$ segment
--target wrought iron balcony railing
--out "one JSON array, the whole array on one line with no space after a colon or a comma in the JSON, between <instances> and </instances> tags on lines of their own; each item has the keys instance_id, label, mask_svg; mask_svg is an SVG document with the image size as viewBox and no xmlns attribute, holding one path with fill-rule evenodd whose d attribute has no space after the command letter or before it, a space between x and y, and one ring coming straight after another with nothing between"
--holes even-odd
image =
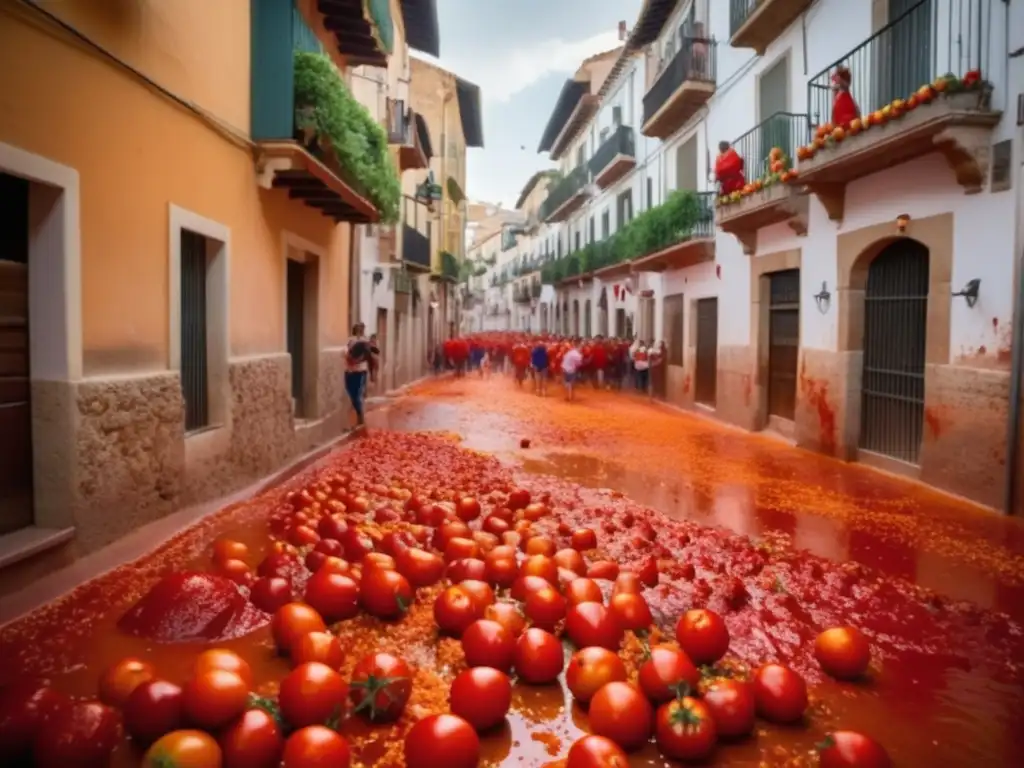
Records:
<instances>
[{"instance_id":1,"label":"wrought iron balcony railing","mask_svg":"<svg viewBox=\"0 0 1024 768\"><path fill-rule=\"evenodd\" d=\"M635 157L635 138L633 128L620 124L609 137L601 144L588 163L590 172L595 177L602 173L617 156Z\"/></svg>"},{"instance_id":2,"label":"wrought iron balcony railing","mask_svg":"<svg viewBox=\"0 0 1024 768\"><path fill-rule=\"evenodd\" d=\"M730 0L730 28L730 36L735 35L743 26L750 17L756 11L757 7L763 0Z\"/></svg>"},{"instance_id":3,"label":"wrought iron balcony railing","mask_svg":"<svg viewBox=\"0 0 1024 768\"><path fill-rule=\"evenodd\" d=\"M541 206L541 218L546 220L561 207L575 196L579 195L589 181L589 170L586 165L580 165L572 171L554 186Z\"/></svg>"},{"instance_id":4,"label":"wrought iron balcony railing","mask_svg":"<svg viewBox=\"0 0 1024 768\"><path fill-rule=\"evenodd\" d=\"M992 0L922 0L811 79L808 84L808 110L814 126L831 121L833 95L831 78L839 68L847 68L851 74L850 91L863 116L881 109L898 99L907 99L923 86L948 73L961 77L973 70L985 75L998 64L993 59L991 40L993 29Z\"/></svg>"},{"instance_id":5,"label":"wrought iron balcony railing","mask_svg":"<svg viewBox=\"0 0 1024 768\"><path fill-rule=\"evenodd\" d=\"M768 174L770 169L770 153L775 148L779 148L794 163L797 148L807 143L810 137L810 123L807 115L787 112L776 112L732 142L732 146L744 161L744 176L749 181L762 178Z\"/></svg>"},{"instance_id":6,"label":"wrought iron balcony railing","mask_svg":"<svg viewBox=\"0 0 1024 768\"><path fill-rule=\"evenodd\" d=\"M716 83L716 41L708 38L686 37L681 40L681 46L644 96L643 101L645 123L658 112L687 81Z\"/></svg>"},{"instance_id":7,"label":"wrought iron balcony railing","mask_svg":"<svg viewBox=\"0 0 1024 768\"><path fill-rule=\"evenodd\" d=\"M425 269L430 269L431 265L429 238L410 225L404 223L402 232L403 242L403 261Z\"/></svg>"}]
</instances>

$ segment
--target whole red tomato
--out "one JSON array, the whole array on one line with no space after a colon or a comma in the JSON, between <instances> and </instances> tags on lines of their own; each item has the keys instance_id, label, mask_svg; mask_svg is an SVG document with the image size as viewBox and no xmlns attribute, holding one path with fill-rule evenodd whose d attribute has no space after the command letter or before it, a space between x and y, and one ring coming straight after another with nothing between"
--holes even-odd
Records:
<instances>
[{"instance_id":1,"label":"whole red tomato","mask_svg":"<svg viewBox=\"0 0 1024 768\"><path fill-rule=\"evenodd\" d=\"M515 489L509 493L507 507L514 512L527 507L531 501L531 496L528 490L522 489Z\"/></svg>"},{"instance_id":2,"label":"whole red tomato","mask_svg":"<svg viewBox=\"0 0 1024 768\"><path fill-rule=\"evenodd\" d=\"M322 725L311 725L293 732L286 740L280 768L349 768L351 761L351 750L345 738L333 730Z\"/></svg>"},{"instance_id":3,"label":"whole red tomato","mask_svg":"<svg viewBox=\"0 0 1024 768\"><path fill-rule=\"evenodd\" d=\"M261 611L268 613L273 613L292 600L293 596L291 584L287 579L279 576L270 576L257 579L250 588L250 602Z\"/></svg>"},{"instance_id":4,"label":"whole red tomato","mask_svg":"<svg viewBox=\"0 0 1024 768\"><path fill-rule=\"evenodd\" d=\"M485 581L487 573L486 561L476 558L461 558L456 560L451 561L447 566L444 573L454 584L466 580Z\"/></svg>"},{"instance_id":5,"label":"whole red tomato","mask_svg":"<svg viewBox=\"0 0 1024 768\"><path fill-rule=\"evenodd\" d=\"M603 736L591 734L585 736L574 743L570 749L567 758L566 768L628 768L629 764L628 756L615 742Z\"/></svg>"},{"instance_id":6,"label":"whole red tomato","mask_svg":"<svg viewBox=\"0 0 1024 768\"><path fill-rule=\"evenodd\" d=\"M60 707L36 735L33 751L35 768L65 768L69 766L94 767L99 768L108 764L115 748L122 739L121 720L116 710L99 702L74 702Z\"/></svg>"},{"instance_id":7,"label":"whole red tomato","mask_svg":"<svg viewBox=\"0 0 1024 768\"><path fill-rule=\"evenodd\" d=\"M655 737L659 750L667 757L679 760L691 761L704 760L714 749L717 737L715 723L708 709L700 700L687 696L661 705L657 711L655 721Z\"/></svg>"},{"instance_id":8,"label":"whole red tomato","mask_svg":"<svg viewBox=\"0 0 1024 768\"><path fill-rule=\"evenodd\" d=\"M239 716L247 709L250 687L239 674L225 670L211 669L193 676L182 688L182 706L186 721L207 730L214 730L223 726Z\"/></svg>"},{"instance_id":9,"label":"whole red tomato","mask_svg":"<svg viewBox=\"0 0 1024 768\"><path fill-rule=\"evenodd\" d=\"M476 604L481 613L490 605L495 602L495 594L491 586L484 581L473 579L467 579L458 583L458 586L467 593Z\"/></svg>"},{"instance_id":10,"label":"whole red tomato","mask_svg":"<svg viewBox=\"0 0 1024 768\"><path fill-rule=\"evenodd\" d=\"M644 587L638 575L632 572L623 572L618 575L615 580L612 591L613 596L621 594L642 594Z\"/></svg>"},{"instance_id":11,"label":"whole red tomato","mask_svg":"<svg viewBox=\"0 0 1024 768\"><path fill-rule=\"evenodd\" d=\"M458 716L447 714L439 714L426 717L415 724L406 735L404 746L404 755L407 768L437 768L442 765L446 768L477 768L480 757L480 744L478 736L470 723Z\"/></svg>"},{"instance_id":12,"label":"whole red tomato","mask_svg":"<svg viewBox=\"0 0 1024 768\"><path fill-rule=\"evenodd\" d=\"M340 544L344 536L348 529L348 524L344 515L339 513L326 516L320 520L317 527L317 531L322 540L336 541Z\"/></svg>"},{"instance_id":13,"label":"whole red tomato","mask_svg":"<svg viewBox=\"0 0 1024 768\"><path fill-rule=\"evenodd\" d=\"M509 631L513 638L517 638L526 629L527 623L525 617L514 603L502 602L489 605L484 613L484 618L495 621L503 626Z\"/></svg>"},{"instance_id":14,"label":"whole red tomato","mask_svg":"<svg viewBox=\"0 0 1024 768\"><path fill-rule=\"evenodd\" d=\"M802 718L808 704L808 697L806 683L800 675L788 667L780 664L768 664L759 668L755 673L753 679L753 688L757 711L762 717L772 722L784 724L795 722Z\"/></svg>"},{"instance_id":15,"label":"whole red tomato","mask_svg":"<svg viewBox=\"0 0 1024 768\"><path fill-rule=\"evenodd\" d=\"M155 677L155 668L149 663L135 657L127 657L117 662L104 671L99 680L98 693L100 701L113 707L122 708L130 695L138 685Z\"/></svg>"},{"instance_id":16,"label":"whole red tomato","mask_svg":"<svg viewBox=\"0 0 1024 768\"><path fill-rule=\"evenodd\" d=\"M0 763L7 765L17 765L28 758L37 735L66 703L65 697L53 690L47 680L22 679L0 690Z\"/></svg>"},{"instance_id":17,"label":"whole red tomato","mask_svg":"<svg viewBox=\"0 0 1024 768\"><path fill-rule=\"evenodd\" d=\"M871 651L867 638L858 629L851 627L837 627L825 630L817 637L815 645L815 656L824 671L833 677L843 680L854 680L862 676L867 670L871 660Z\"/></svg>"},{"instance_id":18,"label":"whole red tomato","mask_svg":"<svg viewBox=\"0 0 1024 768\"><path fill-rule=\"evenodd\" d=\"M556 551L553 558L557 566L560 568L572 571L581 577L586 571L586 565L582 556L577 550L569 548Z\"/></svg>"},{"instance_id":19,"label":"whole red tomato","mask_svg":"<svg viewBox=\"0 0 1024 768\"><path fill-rule=\"evenodd\" d=\"M682 650L663 645L651 648L648 658L640 666L638 680L641 689L654 703L659 704L684 695L688 695L696 690L701 678L699 671Z\"/></svg>"},{"instance_id":20,"label":"whole red tomato","mask_svg":"<svg viewBox=\"0 0 1024 768\"><path fill-rule=\"evenodd\" d=\"M275 612L271 624L271 629L277 647L282 653L289 654L293 644L302 636L312 631L326 631L326 625L323 619L317 611L306 604L293 602L283 606Z\"/></svg>"},{"instance_id":21,"label":"whole red tomato","mask_svg":"<svg viewBox=\"0 0 1024 768\"><path fill-rule=\"evenodd\" d=\"M235 768L224 763L222 750L215 739L205 732L196 730L176 730L165 735L153 744L144 755L141 768L165 768L169 766L185 768Z\"/></svg>"},{"instance_id":22,"label":"whole red tomato","mask_svg":"<svg viewBox=\"0 0 1024 768\"><path fill-rule=\"evenodd\" d=\"M597 539L596 534L590 527L574 530L571 536L571 546L578 551L586 551L595 549L597 546Z\"/></svg>"},{"instance_id":23,"label":"whole red tomato","mask_svg":"<svg viewBox=\"0 0 1024 768\"><path fill-rule=\"evenodd\" d=\"M600 579L613 581L618 577L620 570L619 566L616 562L610 561L599 561L591 564L587 569L586 577L593 579Z\"/></svg>"},{"instance_id":24,"label":"whole red tomato","mask_svg":"<svg viewBox=\"0 0 1024 768\"><path fill-rule=\"evenodd\" d=\"M511 526L507 521L493 514L486 516L482 524L482 530L500 536L510 530Z\"/></svg>"},{"instance_id":25,"label":"whole red tomato","mask_svg":"<svg viewBox=\"0 0 1024 768\"><path fill-rule=\"evenodd\" d=\"M579 650L571 657L566 669L566 684L575 699L585 706L596 692L607 683L617 681L627 681L626 668L617 653L601 647L588 647Z\"/></svg>"},{"instance_id":26,"label":"whole red tomato","mask_svg":"<svg viewBox=\"0 0 1024 768\"><path fill-rule=\"evenodd\" d=\"M466 720L479 732L496 727L504 721L511 705L512 693L511 681L505 672L491 667L479 666L464 671L457 676L452 683L450 691L450 706L452 713Z\"/></svg>"},{"instance_id":27,"label":"whole red tomato","mask_svg":"<svg viewBox=\"0 0 1024 768\"><path fill-rule=\"evenodd\" d=\"M542 554L535 554L527 557L520 566L520 572L521 576L534 576L543 579L552 585L558 585L558 567L554 560L550 557Z\"/></svg>"},{"instance_id":28,"label":"whole red tomato","mask_svg":"<svg viewBox=\"0 0 1024 768\"><path fill-rule=\"evenodd\" d=\"M327 623L333 623L351 618L357 615L360 588L355 581L347 576L320 569L310 577L305 588L304 600L310 607L322 616Z\"/></svg>"},{"instance_id":29,"label":"whole red tomato","mask_svg":"<svg viewBox=\"0 0 1024 768\"><path fill-rule=\"evenodd\" d=\"M519 575L519 566L514 556L506 556L497 558L490 558L485 561L485 580L501 588L507 588L512 586L515 582Z\"/></svg>"},{"instance_id":30,"label":"whole red tomato","mask_svg":"<svg viewBox=\"0 0 1024 768\"><path fill-rule=\"evenodd\" d=\"M317 662L309 662L296 667L281 681L278 700L282 716L291 726L300 728L311 725L324 723L341 715L344 711L350 689L338 672L324 664Z\"/></svg>"},{"instance_id":31,"label":"whole red tomato","mask_svg":"<svg viewBox=\"0 0 1024 768\"><path fill-rule=\"evenodd\" d=\"M270 577L275 576L289 579L301 566L293 555L283 552L274 552L267 555L257 568L257 574L261 577Z\"/></svg>"},{"instance_id":32,"label":"whole red tomato","mask_svg":"<svg viewBox=\"0 0 1024 768\"><path fill-rule=\"evenodd\" d=\"M365 712L369 719L375 722L386 722L395 720L402 714L412 692L412 672L405 661L389 653L374 653L363 657L356 665L351 676L350 695L354 708L354 712Z\"/></svg>"},{"instance_id":33,"label":"whole red tomato","mask_svg":"<svg viewBox=\"0 0 1024 768\"><path fill-rule=\"evenodd\" d=\"M435 600L433 608L434 619L440 630L444 633L459 637L469 625L483 616L483 609L467 591L459 586L451 586L441 592Z\"/></svg>"},{"instance_id":34,"label":"whole red tomato","mask_svg":"<svg viewBox=\"0 0 1024 768\"><path fill-rule=\"evenodd\" d=\"M527 595L524 608L526 616L530 619L534 626L549 630L553 630L557 624L566 617L566 599L552 586L548 586L531 592Z\"/></svg>"},{"instance_id":35,"label":"whole red tomato","mask_svg":"<svg viewBox=\"0 0 1024 768\"><path fill-rule=\"evenodd\" d=\"M555 542L550 537L535 535L524 540L523 550L527 556L540 555L554 559L557 552L557 548ZM559 562L555 561L557 567Z\"/></svg>"},{"instance_id":36,"label":"whole red tomato","mask_svg":"<svg viewBox=\"0 0 1024 768\"><path fill-rule=\"evenodd\" d=\"M624 637L624 632L615 615L601 603L593 602L582 602L569 608L566 615L565 630L571 641L578 647L599 646L617 652Z\"/></svg>"},{"instance_id":37,"label":"whole red tomato","mask_svg":"<svg viewBox=\"0 0 1024 768\"><path fill-rule=\"evenodd\" d=\"M397 553L396 558L399 572L407 578L411 585L415 588L431 586L441 580L445 569L445 564L442 558L432 553L417 547L408 547Z\"/></svg>"},{"instance_id":38,"label":"whole red tomato","mask_svg":"<svg viewBox=\"0 0 1024 768\"><path fill-rule=\"evenodd\" d=\"M715 722L717 732L721 737L738 738L749 734L754 730L756 709L753 687L749 682L727 679L721 679L711 684L703 694L703 700Z\"/></svg>"},{"instance_id":39,"label":"whole red tomato","mask_svg":"<svg viewBox=\"0 0 1024 768\"><path fill-rule=\"evenodd\" d=\"M227 649L215 648L201 652L196 658L193 664L193 675L201 675L208 671L216 669L234 672L251 688L253 681L251 666L238 654Z\"/></svg>"},{"instance_id":40,"label":"whole red tomato","mask_svg":"<svg viewBox=\"0 0 1024 768\"><path fill-rule=\"evenodd\" d=\"M556 636L542 629L530 627L517 639L514 666L520 678L528 684L544 684L554 682L561 672L565 663L563 646Z\"/></svg>"},{"instance_id":41,"label":"whole red tomato","mask_svg":"<svg viewBox=\"0 0 1024 768\"><path fill-rule=\"evenodd\" d=\"M414 594L409 581L396 571L373 568L363 574L360 587L360 600L369 613L379 618L393 619L404 615L413 602Z\"/></svg>"},{"instance_id":42,"label":"whole red tomato","mask_svg":"<svg viewBox=\"0 0 1024 768\"><path fill-rule=\"evenodd\" d=\"M223 756L223 768L277 768L284 748L284 738L280 727L272 715L261 709L248 709L240 718L230 725L220 734L219 742Z\"/></svg>"},{"instance_id":43,"label":"whole red tomato","mask_svg":"<svg viewBox=\"0 0 1024 768\"><path fill-rule=\"evenodd\" d=\"M713 664L723 657L728 650L730 639L728 631L721 616L713 611L702 609L693 609L686 612L679 620L676 627L676 639L682 649L695 664L702 665Z\"/></svg>"},{"instance_id":44,"label":"whole red tomato","mask_svg":"<svg viewBox=\"0 0 1024 768\"><path fill-rule=\"evenodd\" d=\"M588 711L591 730L595 734L607 737L624 749L630 751L638 748L647 742L652 732L654 721L654 711L645 696L635 687L625 682L615 681L604 685L592 697Z\"/></svg>"},{"instance_id":45,"label":"whole red tomato","mask_svg":"<svg viewBox=\"0 0 1024 768\"><path fill-rule=\"evenodd\" d=\"M645 598L641 594L621 593L613 596L609 603L609 607L622 628L626 630L637 631L649 629L654 620L649 606Z\"/></svg>"},{"instance_id":46,"label":"whole red tomato","mask_svg":"<svg viewBox=\"0 0 1024 768\"><path fill-rule=\"evenodd\" d=\"M152 680L141 684L133 691L123 710L124 724L133 740L144 745L155 741L166 734L181 728L184 720L183 707L183 693L180 687L170 682L162 680Z\"/></svg>"},{"instance_id":47,"label":"whole red tomato","mask_svg":"<svg viewBox=\"0 0 1024 768\"><path fill-rule=\"evenodd\" d=\"M456 507L456 513L459 518L465 522L469 522L478 518L481 513L481 505L475 498L469 497L464 497L458 500Z\"/></svg>"},{"instance_id":48,"label":"whole red tomato","mask_svg":"<svg viewBox=\"0 0 1024 768\"><path fill-rule=\"evenodd\" d=\"M515 637L500 623L482 618L470 624L460 638L467 665L471 667L489 667L508 672L513 666L515 654Z\"/></svg>"},{"instance_id":49,"label":"whole red tomato","mask_svg":"<svg viewBox=\"0 0 1024 768\"><path fill-rule=\"evenodd\" d=\"M328 632L310 632L300 638L292 647L291 659L294 666L312 662L319 662L333 669L338 669L344 660L344 652L338 637Z\"/></svg>"},{"instance_id":50,"label":"whole red tomato","mask_svg":"<svg viewBox=\"0 0 1024 768\"><path fill-rule=\"evenodd\" d=\"M818 747L820 768L891 768L892 763L885 749L873 739L859 732L847 731L836 731L828 734Z\"/></svg>"},{"instance_id":51,"label":"whole red tomato","mask_svg":"<svg viewBox=\"0 0 1024 768\"><path fill-rule=\"evenodd\" d=\"M520 570L520 576L516 579L511 588L510 594L513 599L520 601L524 601L529 593L536 590L551 586L551 583L545 579L534 575L523 575Z\"/></svg>"},{"instance_id":52,"label":"whole red tomato","mask_svg":"<svg viewBox=\"0 0 1024 768\"><path fill-rule=\"evenodd\" d=\"M570 606L585 602L595 602L600 604L604 602L604 597L600 587L594 580L584 577L580 577L572 580L566 586L565 594L567 601Z\"/></svg>"}]
</instances>

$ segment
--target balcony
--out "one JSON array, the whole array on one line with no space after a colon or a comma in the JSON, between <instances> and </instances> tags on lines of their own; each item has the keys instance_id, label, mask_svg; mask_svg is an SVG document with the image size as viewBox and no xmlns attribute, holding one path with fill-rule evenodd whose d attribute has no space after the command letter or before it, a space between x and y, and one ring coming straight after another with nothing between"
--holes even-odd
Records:
<instances>
[{"instance_id":1,"label":"balcony","mask_svg":"<svg viewBox=\"0 0 1024 768\"><path fill-rule=\"evenodd\" d=\"M399 172L414 169L427 169L432 155L432 148L428 129L422 116L411 109L406 107L404 101L389 99L387 103L387 122L388 144L398 147Z\"/></svg>"},{"instance_id":2,"label":"balcony","mask_svg":"<svg viewBox=\"0 0 1024 768\"><path fill-rule=\"evenodd\" d=\"M661 272L689 267L715 260L715 204L716 192L702 192L693 194L695 213L688 217L693 223L689 226L677 229L669 233L666 238L659 243L651 243L656 250L632 260L631 267L634 272Z\"/></svg>"},{"instance_id":3,"label":"balcony","mask_svg":"<svg viewBox=\"0 0 1024 768\"><path fill-rule=\"evenodd\" d=\"M778 112L732 142L732 146L744 161L745 187L724 200L720 197L716 217L718 226L725 232L732 234L741 242L745 254L752 255L756 252L757 234L761 228L786 221L797 234L806 235L808 203L806 195L792 185L782 180L783 172L789 167L798 147L809 139L809 122L808 115Z\"/></svg>"},{"instance_id":4,"label":"balcony","mask_svg":"<svg viewBox=\"0 0 1024 768\"><path fill-rule=\"evenodd\" d=\"M589 169L594 181L600 188L605 189L613 184L636 166L634 130L630 127L619 124L614 131L599 147L589 162Z\"/></svg>"},{"instance_id":5,"label":"balcony","mask_svg":"<svg viewBox=\"0 0 1024 768\"><path fill-rule=\"evenodd\" d=\"M580 165L551 188L541 207L540 215L542 220L549 222L562 222L579 209L586 200L585 189L588 182L588 167Z\"/></svg>"},{"instance_id":6,"label":"balcony","mask_svg":"<svg viewBox=\"0 0 1024 768\"><path fill-rule=\"evenodd\" d=\"M530 288L526 282L515 287L513 291L513 301L518 304L529 304L532 298Z\"/></svg>"},{"instance_id":7,"label":"balcony","mask_svg":"<svg viewBox=\"0 0 1024 768\"><path fill-rule=\"evenodd\" d=\"M415 198L403 197L402 251L402 260L407 267L421 273L428 273L431 269L431 243L429 234L430 212Z\"/></svg>"},{"instance_id":8,"label":"balcony","mask_svg":"<svg viewBox=\"0 0 1024 768\"><path fill-rule=\"evenodd\" d=\"M295 4L322 45L329 50L333 48L344 60L348 66L368 65L385 68L394 46L394 22L391 16L389 0L298 0ZM256 0L261 5L292 5L278 3L274 0Z\"/></svg>"},{"instance_id":9,"label":"balcony","mask_svg":"<svg viewBox=\"0 0 1024 768\"><path fill-rule=\"evenodd\" d=\"M716 42L705 38L687 37L682 40L681 47L661 72L643 98L643 124L641 132L646 136L662 139L669 137L687 122L707 101L716 90Z\"/></svg>"},{"instance_id":10,"label":"balcony","mask_svg":"<svg viewBox=\"0 0 1024 768\"><path fill-rule=\"evenodd\" d=\"M933 152L943 155L966 194L980 192L988 181L991 134L1001 115L991 105L992 87L983 77L997 63L991 62L992 0L923 0L808 82L808 104L818 126L813 142L797 151L799 178L821 202L832 220L843 220L847 183ZM850 91L862 115L844 125L832 125L832 75L843 67L853 75Z\"/></svg>"},{"instance_id":11,"label":"balcony","mask_svg":"<svg viewBox=\"0 0 1024 768\"><path fill-rule=\"evenodd\" d=\"M812 4L813 0L730 0L730 45L735 48L753 48L758 55L763 55L769 44L775 40Z\"/></svg>"}]
</instances>

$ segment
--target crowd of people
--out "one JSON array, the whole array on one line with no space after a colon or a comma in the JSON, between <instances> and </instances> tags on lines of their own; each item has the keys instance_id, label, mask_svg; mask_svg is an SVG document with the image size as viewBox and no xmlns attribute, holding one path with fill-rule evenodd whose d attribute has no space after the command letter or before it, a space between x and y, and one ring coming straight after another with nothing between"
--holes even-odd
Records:
<instances>
[{"instance_id":1,"label":"crowd of people","mask_svg":"<svg viewBox=\"0 0 1024 768\"><path fill-rule=\"evenodd\" d=\"M484 378L494 372L512 375L520 387L530 383L537 395L546 396L550 382L562 383L568 400L574 400L577 386L586 383L598 388L633 389L651 396L659 389L658 384L664 370L665 346L637 338L617 338L598 336L590 338L516 332L485 332L447 340L432 354L435 373L446 367L455 371L456 376L463 376L471 372Z\"/></svg>"}]
</instances>

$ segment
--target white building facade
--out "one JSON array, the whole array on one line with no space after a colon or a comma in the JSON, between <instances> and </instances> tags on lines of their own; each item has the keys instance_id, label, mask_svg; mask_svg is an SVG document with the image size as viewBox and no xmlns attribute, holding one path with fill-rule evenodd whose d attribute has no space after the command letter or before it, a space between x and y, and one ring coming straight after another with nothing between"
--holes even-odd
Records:
<instances>
[{"instance_id":1,"label":"white building facade","mask_svg":"<svg viewBox=\"0 0 1024 768\"><path fill-rule=\"evenodd\" d=\"M661 395L678 405L701 409L749 430L773 429L816 451L906 474L998 509L1014 504L1008 465L1019 466L1016 433L1020 376L1013 365L1019 284L1024 66L1024 2L996 0L749 0L648 0L607 72L576 74L555 106L540 148L560 163L564 181L553 186L541 211L562 262L545 273L556 292L557 328L572 335L636 335L666 344L667 365ZM721 201L714 171L722 140L745 161L737 193ZM833 76L847 69L861 118L833 126Z\"/></svg>"}]
</instances>

